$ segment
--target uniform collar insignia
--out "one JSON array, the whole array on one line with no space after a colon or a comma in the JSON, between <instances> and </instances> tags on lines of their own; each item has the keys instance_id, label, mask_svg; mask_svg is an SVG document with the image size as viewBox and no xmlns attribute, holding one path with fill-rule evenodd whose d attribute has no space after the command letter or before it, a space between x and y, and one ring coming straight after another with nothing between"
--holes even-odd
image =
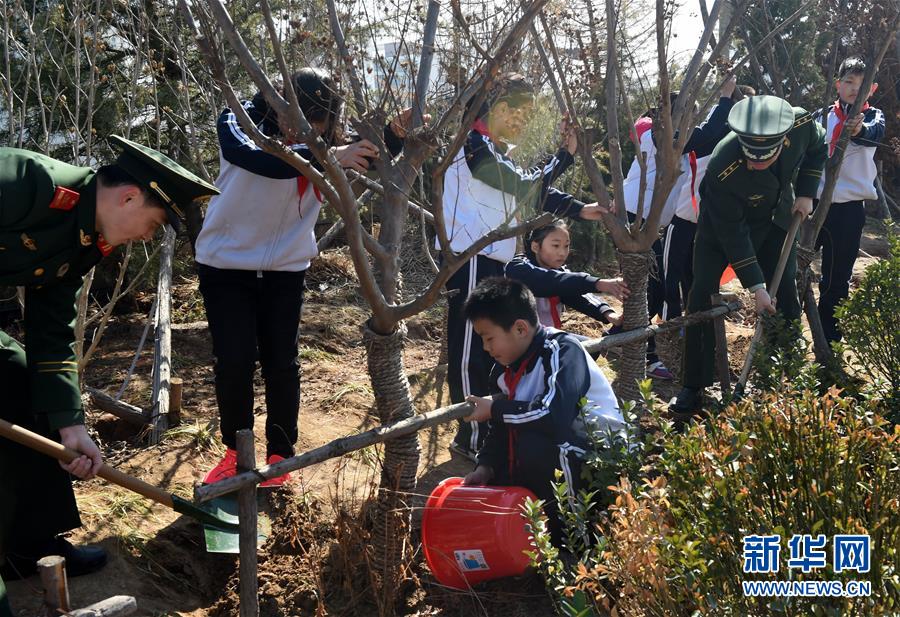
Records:
<instances>
[{"instance_id":1,"label":"uniform collar insignia","mask_svg":"<svg viewBox=\"0 0 900 617\"><path fill-rule=\"evenodd\" d=\"M30 238L27 234L23 232L20 236L21 241L26 248L31 251L36 251L38 247L32 238Z\"/></svg>"}]
</instances>

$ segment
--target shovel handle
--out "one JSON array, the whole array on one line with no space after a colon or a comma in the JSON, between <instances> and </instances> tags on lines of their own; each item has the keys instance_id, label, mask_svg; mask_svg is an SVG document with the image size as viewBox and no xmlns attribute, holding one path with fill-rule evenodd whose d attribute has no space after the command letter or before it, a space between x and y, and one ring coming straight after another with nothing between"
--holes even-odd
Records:
<instances>
[{"instance_id":1,"label":"shovel handle","mask_svg":"<svg viewBox=\"0 0 900 617\"><path fill-rule=\"evenodd\" d=\"M798 212L794 215L790 226L786 234L780 255L771 281L768 288L768 293L771 295L776 293L780 285L793 244L795 238L798 232L799 228L805 217L802 213Z\"/></svg>"},{"instance_id":2,"label":"shovel handle","mask_svg":"<svg viewBox=\"0 0 900 617\"><path fill-rule=\"evenodd\" d=\"M794 241L799 228L805 217L802 213L797 212L793 216L792 222L786 234L780 255L772 278L767 290L770 296L776 294L781 282ZM762 337L762 320L758 320L754 334L750 344L740 376L734 390L735 394L742 394L750 372L754 355Z\"/></svg>"},{"instance_id":3,"label":"shovel handle","mask_svg":"<svg viewBox=\"0 0 900 617\"><path fill-rule=\"evenodd\" d=\"M67 464L82 455L81 454L45 437L0 418L0 435L29 448L56 459ZM97 475L115 484L137 493L168 507L173 508L172 495L160 488L128 475L104 463L100 468Z\"/></svg>"}]
</instances>

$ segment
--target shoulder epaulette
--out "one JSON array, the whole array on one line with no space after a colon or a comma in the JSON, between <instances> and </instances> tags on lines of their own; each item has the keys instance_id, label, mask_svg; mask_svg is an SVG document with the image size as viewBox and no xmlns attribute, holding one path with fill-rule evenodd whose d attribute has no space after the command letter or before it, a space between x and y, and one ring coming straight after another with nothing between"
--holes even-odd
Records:
<instances>
[{"instance_id":1,"label":"shoulder epaulette","mask_svg":"<svg viewBox=\"0 0 900 617\"><path fill-rule=\"evenodd\" d=\"M719 173L718 178L719 181L723 181L735 171L739 167L742 162L742 158L733 162L721 172Z\"/></svg>"},{"instance_id":2,"label":"shoulder epaulette","mask_svg":"<svg viewBox=\"0 0 900 617\"><path fill-rule=\"evenodd\" d=\"M794 124L794 128L801 126L813 120L812 114L811 116L808 112L796 119Z\"/></svg>"}]
</instances>

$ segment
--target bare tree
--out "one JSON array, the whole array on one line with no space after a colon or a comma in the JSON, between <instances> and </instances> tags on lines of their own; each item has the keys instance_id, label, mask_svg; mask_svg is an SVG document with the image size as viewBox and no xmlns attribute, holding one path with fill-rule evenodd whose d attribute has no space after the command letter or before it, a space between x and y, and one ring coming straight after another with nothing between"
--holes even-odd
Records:
<instances>
[{"instance_id":1,"label":"bare tree","mask_svg":"<svg viewBox=\"0 0 900 617\"><path fill-rule=\"evenodd\" d=\"M530 24L547 0L506 6L496 36L480 38L467 33L470 26L458 5L453 6L457 28L465 33L478 55L450 98L441 102L429 96L431 54L436 38L437 3L430 4L420 40L400 39L421 54L415 69L415 90L409 98L416 106L415 120L405 139L404 153L392 159L380 134L391 112L396 113L405 98L395 89L396 72L387 71L378 90L369 83L346 33L351 26L343 22L334 0L326 1L333 43L349 90L355 130L380 148L376 181L383 195L379 208L380 229L375 237L363 225L353 179L348 177L324 142L312 130L289 87L281 95L240 33L226 7L218 0L209 0L206 4L181 5L221 91L246 132L265 150L296 167L316 186L341 219L360 287L360 294L372 311L362 334L380 422L388 424L415 414L403 365L403 320L429 307L440 298L443 287L454 271L492 242L511 237L550 219L550 215L534 216L525 209L511 213L507 221L458 254L451 251L443 218L442 178L467 135L477 103L469 113L462 113L465 100L481 101L507 59L518 50ZM403 501L415 489L419 454L418 437L410 436L386 442L372 540L375 550L373 557L382 611L391 612L404 552L408 545L409 512ZM432 216L441 255L439 271L423 289L411 290L403 288L400 257L412 189L425 159L439 149L443 154L430 171L431 195L425 207ZM321 171L276 140L262 134L242 111L223 50L236 54L243 71L250 76L275 111L286 139L307 144L320 164ZM277 24L269 2L263 0L259 5L280 78L288 84L290 73L278 36ZM427 127L421 121L427 106L436 119Z\"/></svg>"},{"instance_id":2,"label":"bare tree","mask_svg":"<svg viewBox=\"0 0 900 617\"><path fill-rule=\"evenodd\" d=\"M799 238L800 248L798 255L798 292L812 331L815 355L818 361L825 365L832 363L833 357L822 327L812 286L813 273L810 267L816 256L815 242L830 210L834 190L840 171L846 149L851 137L850 132L843 129L832 154L825 165L824 183L818 205L814 213L801 227ZM848 117L853 117L860 112L873 83L878 69L900 30L900 7L895 7L894 11L878 19L883 25L884 36L876 40L870 40L866 46L867 67L860 90L860 94L848 112Z\"/></svg>"},{"instance_id":3,"label":"bare tree","mask_svg":"<svg viewBox=\"0 0 900 617\"><path fill-rule=\"evenodd\" d=\"M667 21L671 16L671 5L663 0L657 0L655 7L656 78L659 84L659 109L652 130L657 149L655 177L651 204L643 204L646 169L643 159L638 155L641 168L641 188L635 223L628 223L624 203L622 156L618 109L624 108L630 123L633 119L628 98L623 88L622 62L619 55L625 26L621 20L623 3L607 0L605 7L606 26L604 90L609 161L613 193L617 207L615 214L605 215L603 221L617 248L623 276L632 293L624 303L624 329L644 328L647 317L647 278L655 259L650 248L658 237L663 205L681 172L679 159L697 118L693 103L700 98L704 83L716 59L727 49L736 21L733 16L742 14L747 2L740 2L708 55L704 52L709 45L721 10L722 1L714 2L698 46L682 75L680 92L674 103L670 102L671 81L667 45ZM624 347L618 370L617 393L623 400L640 400L637 382L645 377L646 345L639 343ZM595 195L601 204L609 204L609 192L595 157L591 132L582 132L580 143L581 157ZM591 41L591 52L584 55L589 61L599 62L599 41ZM567 89L566 73L557 61L556 68L564 93ZM575 105L566 94L566 104L571 114L577 116ZM713 100L708 96L699 111L704 113ZM600 67L594 67L594 74L600 74Z\"/></svg>"}]
</instances>

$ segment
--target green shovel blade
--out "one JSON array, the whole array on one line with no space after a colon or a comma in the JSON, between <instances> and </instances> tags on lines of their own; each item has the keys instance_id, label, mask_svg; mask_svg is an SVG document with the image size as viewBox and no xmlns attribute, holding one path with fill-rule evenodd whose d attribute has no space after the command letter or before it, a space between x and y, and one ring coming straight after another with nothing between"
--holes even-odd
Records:
<instances>
[{"instance_id":1,"label":"green shovel blade","mask_svg":"<svg viewBox=\"0 0 900 617\"><path fill-rule=\"evenodd\" d=\"M203 521L204 532L207 552L235 554L239 554L239 534L237 529L238 517L238 506L236 497L228 495L211 499L206 505L209 509L210 521ZM266 517L260 516L258 521L257 534L257 545L261 546L268 537L270 524Z\"/></svg>"}]
</instances>

